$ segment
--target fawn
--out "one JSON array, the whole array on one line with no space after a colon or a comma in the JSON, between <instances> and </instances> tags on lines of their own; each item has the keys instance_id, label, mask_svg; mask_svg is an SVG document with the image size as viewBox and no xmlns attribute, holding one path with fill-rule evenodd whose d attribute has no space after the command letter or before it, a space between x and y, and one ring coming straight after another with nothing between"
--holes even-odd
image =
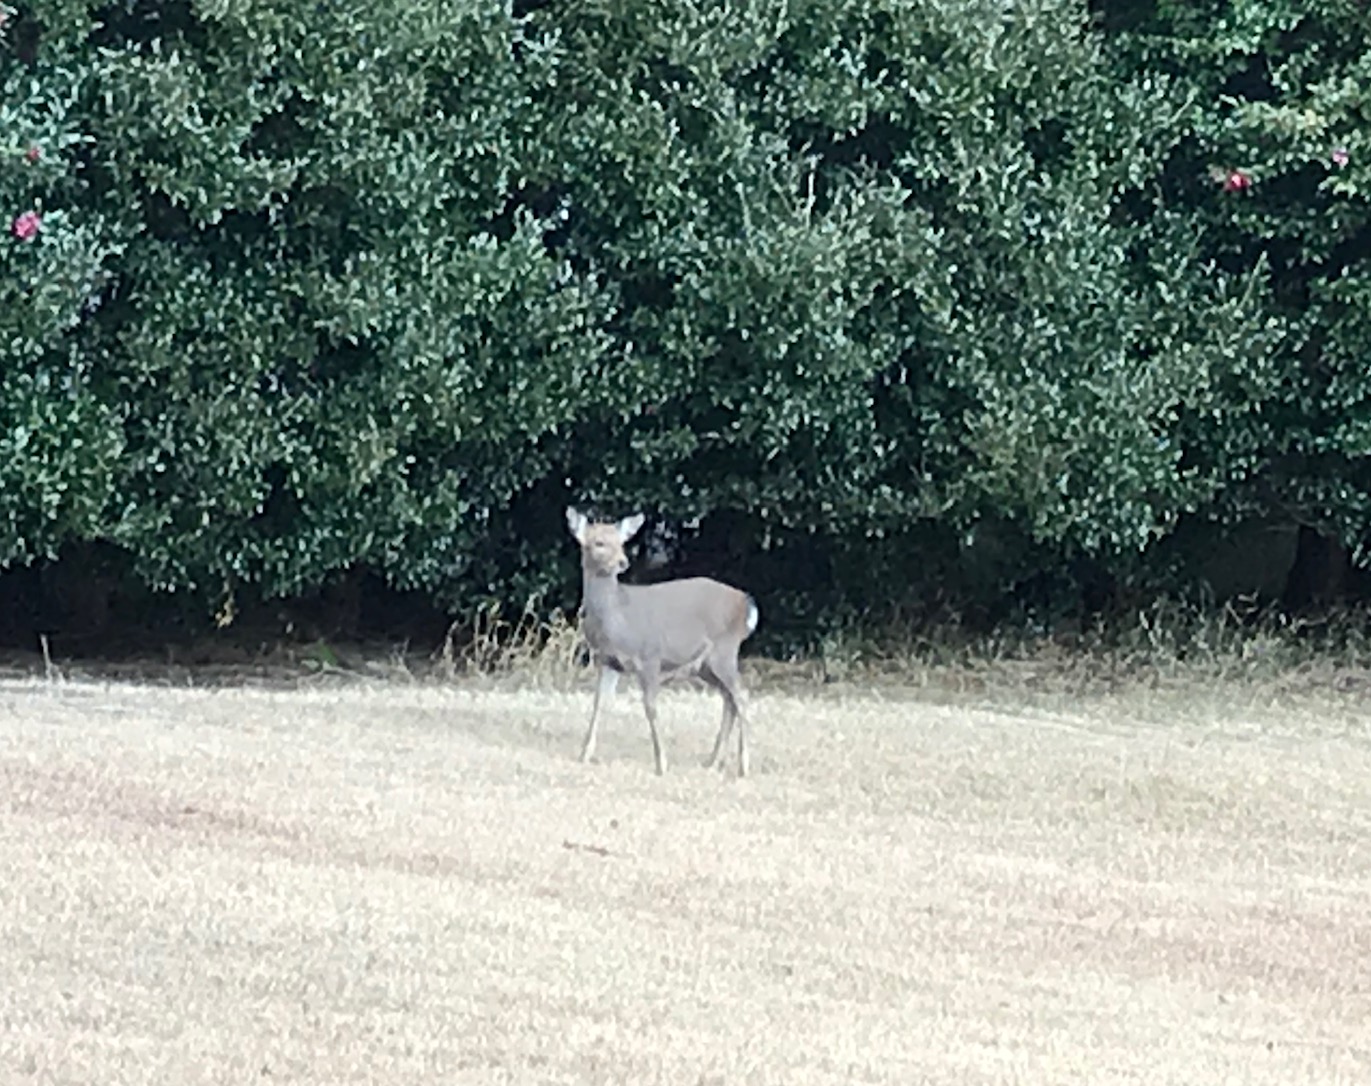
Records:
<instances>
[{"instance_id":1,"label":"fawn","mask_svg":"<svg viewBox=\"0 0 1371 1086\"><path fill-rule=\"evenodd\" d=\"M738 774L745 777L748 769L747 722L743 712L738 656L741 643L756 629L759 614L755 601L746 593L709 578L688 578L641 586L619 584L619 577L629 566L623 545L641 529L645 518L640 514L612 523L593 523L573 507L566 510L568 528L581 547L583 578L583 631L600 674L581 758L587 762L594 756L601 700L615 689L619 673L635 675L640 686L659 776L666 771L666 758L657 727L656 697L663 682L698 676L723 695L723 717L708 767L718 765L735 722L738 729Z\"/></svg>"}]
</instances>

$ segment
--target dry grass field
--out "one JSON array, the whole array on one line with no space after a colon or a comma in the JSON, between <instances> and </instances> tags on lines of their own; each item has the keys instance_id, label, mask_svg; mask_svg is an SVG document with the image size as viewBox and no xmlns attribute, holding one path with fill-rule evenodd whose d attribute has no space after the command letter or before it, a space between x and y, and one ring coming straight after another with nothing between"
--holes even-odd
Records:
<instances>
[{"instance_id":1,"label":"dry grass field","mask_svg":"<svg viewBox=\"0 0 1371 1086\"><path fill-rule=\"evenodd\" d=\"M892 1083L1359 1084L1371 1083L1371 716L1355 704L1211 688L1073 699L941 698L895 690L760 691L753 701L755 776L743 782L698 768L712 741L718 701L686 690L661 701L673 769L658 780L638 703L625 691L610 706L596 766L574 761L591 694L402 682L218 689L16 679L0 682L0 1071L4 1083L671 1083Z\"/></svg>"}]
</instances>

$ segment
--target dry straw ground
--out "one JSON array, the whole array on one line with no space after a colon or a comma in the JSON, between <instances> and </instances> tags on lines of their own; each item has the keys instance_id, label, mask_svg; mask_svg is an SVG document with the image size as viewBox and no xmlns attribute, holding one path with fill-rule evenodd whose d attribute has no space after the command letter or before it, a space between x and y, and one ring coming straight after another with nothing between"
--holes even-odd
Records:
<instances>
[{"instance_id":1,"label":"dry straw ground","mask_svg":"<svg viewBox=\"0 0 1371 1086\"><path fill-rule=\"evenodd\" d=\"M712 738L718 701L686 691L662 699L673 772L657 780L638 704L621 692L606 720L599 766L574 761L590 694L393 682L299 689L219 688L12 679L0 683L0 1071L3 1082L192 1083L933 1083L1360 1084L1371 1082L1371 718L1352 700L1271 702L1259 691L1195 689L1074 699L946 698L852 687L798 694L762 689L754 700L756 776L742 783L698 768Z\"/></svg>"}]
</instances>

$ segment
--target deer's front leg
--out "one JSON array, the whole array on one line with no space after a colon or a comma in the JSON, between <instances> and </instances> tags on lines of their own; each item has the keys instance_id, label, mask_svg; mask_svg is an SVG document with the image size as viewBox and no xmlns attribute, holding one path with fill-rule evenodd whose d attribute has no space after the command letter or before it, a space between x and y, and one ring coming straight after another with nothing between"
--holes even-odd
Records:
<instances>
[{"instance_id":1,"label":"deer's front leg","mask_svg":"<svg viewBox=\"0 0 1371 1086\"><path fill-rule=\"evenodd\" d=\"M618 672L606 665L601 665L593 703L592 713L581 756L582 762L588 762L593 758L597 743L598 719L602 700L613 694L617 686Z\"/></svg>"}]
</instances>

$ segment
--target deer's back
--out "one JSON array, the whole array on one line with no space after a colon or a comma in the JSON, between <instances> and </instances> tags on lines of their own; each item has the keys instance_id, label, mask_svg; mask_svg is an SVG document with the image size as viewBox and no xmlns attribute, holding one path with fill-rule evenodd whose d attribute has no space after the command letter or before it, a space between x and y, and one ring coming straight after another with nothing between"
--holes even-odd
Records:
<instances>
[{"instance_id":1,"label":"deer's back","mask_svg":"<svg viewBox=\"0 0 1371 1086\"><path fill-rule=\"evenodd\" d=\"M684 662L697 654L706 641L715 645L732 641L739 643L748 636L748 614L751 603L747 593L709 578L689 578L648 585L621 585L614 614L594 615L600 649L629 656L652 655L669 664Z\"/></svg>"},{"instance_id":2,"label":"deer's back","mask_svg":"<svg viewBox=\"0 0 1371 1086\"><path fill-rule=\"evenodd\" d=\"M746 619L749 597L740 590L709 578L698 577L668 581L649 585L624 585L629 600L660 618L694 624L715 635L734 629L742 629Z\"/></svg>"}]
</instances>

